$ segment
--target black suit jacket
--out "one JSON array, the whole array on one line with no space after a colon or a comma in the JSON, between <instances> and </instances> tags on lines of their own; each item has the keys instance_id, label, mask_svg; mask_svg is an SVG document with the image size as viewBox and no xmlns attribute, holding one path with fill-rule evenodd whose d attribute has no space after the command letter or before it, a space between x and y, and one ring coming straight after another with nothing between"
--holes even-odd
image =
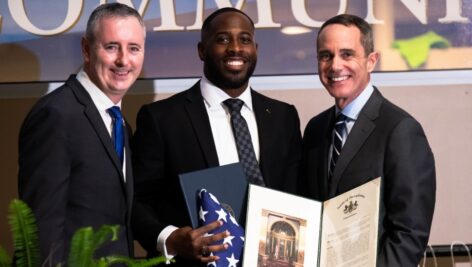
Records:
<instances>
[{"instance_id":1,"label":"black suit jacket","mask_svg":"<svg viewBox=\"0 0 472 267\"><path fill-rule=\"evenodd\" d=\"M133 140L133 160L135 175L135 192L136 202L144 203L146 207L136 208L133 218L133 228L135 236L150 254L155 253L157 236L169 224L179 227L191 225L178 181L178 174L218 166L219 164L216 150L212 135L209 119L200 90L199 81L191 88L167 99L143 106L137 116L137 127ZM301 137L298 114L294 106L268 98L251 90L254 110L258 128L260 147L260 168L265 180L266 186L290 192L295 192L297 178L301 154Z\"/></svg>"},{"instance_id":2,"label":"black suit jacket","mask_svg":"<svg viewBox=\"0 0 472 267\"><path fill-rule=\"evenodd\" d=\"M110 136L102 119L90 96L74 76L71 76L64 85L39 100L27 116L22 126L19 139L19 195L33 210L38 223L41 254L43 260L51 255L54 263L67 260L71 237L78 228L92 225L95 229L104 224L120 226L118 240L104 244L98 251L97 256L117 254L128 256L133 256L132 238L129 226L133 195L133 179L128 138L129 132L125 138L126 164L126 184L121 165Z\"/></svg>"},{"instance_id":3,"label":"black suit jacket","mask_svg":"<svg viewBox=\"0 0 472 267\"><path fill-rule=\"evenodd\" d=\"M328 157L335 115L335 107L330 108L312 119L307 126L304 134L302 171L304 179L300 187L300 194L322 201L338 195L358 186L374 178L382 176L383 194L380 224L378 266L417 266L427 245L435 203L435 168L433 155L422 128L414 118L387 100L375 89L359 116L347 138L337 162L330 185L328 185Z\"/></svg>"}]
</instances>

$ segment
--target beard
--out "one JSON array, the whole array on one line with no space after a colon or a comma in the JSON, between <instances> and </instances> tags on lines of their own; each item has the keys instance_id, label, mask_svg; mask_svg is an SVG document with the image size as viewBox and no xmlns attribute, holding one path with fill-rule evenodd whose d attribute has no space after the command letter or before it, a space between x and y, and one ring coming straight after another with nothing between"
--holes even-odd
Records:
<instances>
[{"instance_id":1,"label":"beard","mask_svg":"<svg viewBox=\"0 0 472 267\"><path fill-rule=\"evenodd\" d=\"M249 64L247 68L240 71L231 71L226 69L218 64L214 60L206 59L204 65L204 72L206 77L210 81L216 86L222 89L228 90L235 89L240 89L247 84L255 69L257 61L257 59L249 60L248 63Z\"/></svg>"}]
</instances>

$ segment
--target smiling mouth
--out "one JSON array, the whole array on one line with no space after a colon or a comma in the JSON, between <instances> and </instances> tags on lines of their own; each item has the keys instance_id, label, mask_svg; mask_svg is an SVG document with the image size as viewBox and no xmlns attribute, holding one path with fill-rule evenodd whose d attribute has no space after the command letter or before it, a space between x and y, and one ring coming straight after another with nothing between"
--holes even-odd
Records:
<instances>
[{"instance_id":1,"label":"smiling mouth","mask_svg":"<svg viewBox=\"0 0 472 267\"><path fill-rule=\"evenodd\" d=\"M330 80L334 82L339 82L347 80L350 76L348 75L341 75L343 76L339 76L329 77Z\"/></svg>"},{"instance_id":2,"label":"smiling mouth","mask_svg":"<svg viewBox=\"0 0 472 267\"><path fill-rule=\"evenodd\" d=\"M129 71L127 70L112 70L113 73L118 76L124 76L128 75Z\"/></svg>"},{"instance_id":3,"label":"smiling mouth","mask_svg":"<svg viewBox=\"0 0 472 267\"><path fill-rule=\"evenodd\" d=\"M232 56L233 57L228 57L224 59L224 61L225 65L231 68L239 68L246 64L247 59L246 61L246 59L242 57L238 57Z\"/></svg>"},{"instance_id":4,"label":"smiling mouth","mask_svg":"<svg viewBox=\"0 0 472 267\"><path fill-rule=\"evenodd\" d=\"M245 63L241 60L228 60L230 61L226 61L226 64L230 66L241 66Z\"/></svg>"}]
</instances>

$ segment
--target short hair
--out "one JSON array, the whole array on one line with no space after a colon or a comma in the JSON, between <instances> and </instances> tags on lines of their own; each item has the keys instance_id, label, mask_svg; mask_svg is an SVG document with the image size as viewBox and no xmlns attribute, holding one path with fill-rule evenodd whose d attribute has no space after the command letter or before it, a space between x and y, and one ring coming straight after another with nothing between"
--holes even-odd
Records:
<instances>
[{"instance_id":1,"label":"short hair","mask_svg":"<svg viewBox=\"0 0 472 267\"><path fill-rule=\"evenodd\" d=\"M253 20L245 13L242 11L238 9L231 7L227 7L219 9L218 9L209 15L204 21L201 30L201 40L205 39L204 38L204 35L209 29L212 21L219 15L223 13L230 12L235 12L239 13L243 15L249 20L251 25L253 29L255 28Z\"/></svg>"},{"instance_id":2,"label":"short hair","mask_svg":"<svg viewBox=\"0 0 472 267\"><path fill-rule=\"evenodd\" d=\"M101 19L105 18L116 17L135 17L143 28L144 34L145 37L146 31L144 21L140 14L133 8L127 5L119 3L107 3L99 6L92 12L88 20L85 33L85 38L90 41L92 44L95 40L95 36L98 25Z\"/></svg>"},{"instance_id":3,"label":"short hair","mask_svg":"<svg viewBox=\"0 0 472 267\"><path fill-rule=\"evenodd\" d=\"M343 25L347 27L354 26L359 29L361 35L361 39L360 41L364 49L366 56L373 52L374 52L373 32L371 26L363 19L357 16L348 14L340 14L329 19L322 25L318 32L317 41L318 42L321 33L324 28L329 25L335 24L339 24Z\"/></svg>"}]
</instances>

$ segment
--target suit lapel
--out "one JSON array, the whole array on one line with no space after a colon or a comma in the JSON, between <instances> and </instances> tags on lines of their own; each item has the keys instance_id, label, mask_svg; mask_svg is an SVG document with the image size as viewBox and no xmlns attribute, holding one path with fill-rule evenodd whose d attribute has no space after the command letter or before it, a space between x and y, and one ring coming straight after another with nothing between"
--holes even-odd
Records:
<instances>
[{"instance_id":1,"label":"suit lapel","mask_svg":"<svg viewBox=\"0 0 472 267\"><path fill-rule=\"evenodd\" d=\"M332 197L336 195L338 185L342 178L343 173L350 162L355 156L359 150L375 128L375 119L378 117L380 108L382 101L382 97L376 88L375 89L371 96L361 111L351 131L348 136L344 146L336 164L335 170L332 178L333 180L329 189L329 196Z\"/></svg>"},{"instance_id":2,"label":"suit lapel","mask_svg":"<svg viewBox=\"0 0 472 267\"><path fill-rule=\"evenodd\" d=\"M132 131L128 124L126 122L125 139L125 147L126 155L125 159L126 163L126 182L125 184L128 210L131 211L133 198L134 190L134 181L132 168L131 155L130 143L129 142Z\"/></svg>"},{"instance_id":3,"label":"suit lapel","mask_svg":"<svg viewBox=\"0 0 472 267\"><path fill-rule=\"evenodd\" d=\"M186 96L187 102L185 104L185 108L189 117L206 161L208 167L214 167L219 165L219 163L215 145L214 142L209 119L206 109L204 105L203 98L201 94L200 85L199 87L200 82L197 82L188 92Z\"/></svg>"},{"instance_id":4,"label":"suit lapel","mask_svg":"<svg viewBox=\"0 0 472 267\"><path fill-rule=\"evenodd\" d=\"M275 135L269 133L277 128L277 121L274 121L274 116L271 115L271 107L269 103L262 98L260 94L256 92L251 89L251 91L253 106L257 127L259 139L259 164L266 186L271 187L273 181L268 180L266 174L270 172L269 167L274 165L269 163L270 155L270 147L276 145L274 139Z\"/></svg>"},{"instance_id":5,"label":"suit lapel","mask_svg":"<svg viewBox=\"0 0 472 267\"><path fill-rule=\"evenodd\" d=\"M86 91L79 82L75 79L69 79L67 82L71 88L79 102L84 106L84 114L88 119L95 130L107 153L113 162L114 165L120 175L120 179L123 184L124 180L121 163L115 150L114 145L103 121L96 107L91 98Z\"/></svg>"},{"instance_id":6,"label":"suit lapel","mask_svg":"<svg viewBox=\"0 0 472 267\"><path fill-rule=\"evenodd\" d=\"M335 107L333 106L329 112L326 119L327 123L322 123L324 129L322 129L323 133L323 140L321 140L321 145L320 154L318 158L322 165L318 174L324 179L319 179L319 181L322 181L321 188L324 189L319 191L323 194L322 199L328 199L329 181L328 182L329 173L329 169L330 149L332 141L332 134L334 125L335 117ZM316 166L318 163L310 163Z\"/></svg>"},{"instance_id":7,"label":"suit lapel","mask_svg":"<svg viewBox=\"0 0 472 267\"><path fill-rule=\"evenodd\" d=\"M125 150L126 172L126 183L124 183L127 208L126 219L126 227L127 231L126 231L128 242L129 255L134 255L133 246L133 239L130 224L131 226L131 220L132 210L134 195L134 181L132 165L131 159L130 138L131 134L132 136L132 131L127 122L126 124L125 137Z\"/></svg>"}]
</instances>

